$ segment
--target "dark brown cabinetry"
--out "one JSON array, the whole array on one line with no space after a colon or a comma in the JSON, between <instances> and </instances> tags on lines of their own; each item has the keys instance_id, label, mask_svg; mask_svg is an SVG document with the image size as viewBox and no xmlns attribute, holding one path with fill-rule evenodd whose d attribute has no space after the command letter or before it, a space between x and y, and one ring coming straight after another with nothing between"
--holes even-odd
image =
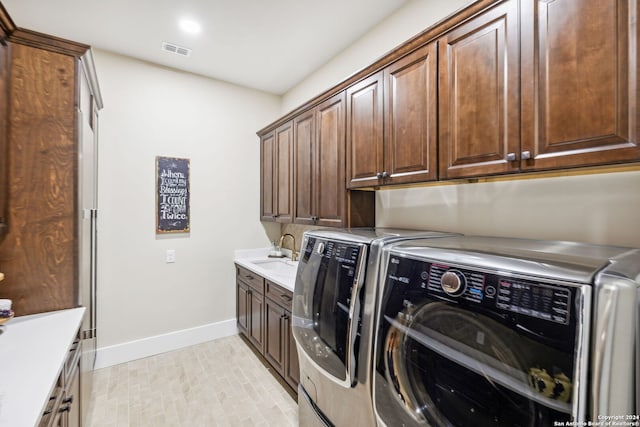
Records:
<instances>
[{"instance_id":1,"label":"dark brown cabinetry","mask_svg":"<svg viewBox=\"0 0 640 427\"><path fill-rule=\"evenodd\" d=\"M297 352L291 329L291 302L293 296L291 292L269 281L266 281L265 316L266 341L264 354L266 358L276 370L287 382L294 389L296 389L299 381L299 370Z\"/></svg>"},{"instance_id":2,"label":"dark brown cabinetry","mask_svg":"<svg viewBox=\"0 0 640 427\"><path fill-rule=\"evenodd\" d=\"M639 158L637 97L638 78L637 63L638 57L637 0L564 0L560 1L522 1L522 148L519 157L523 169L527 170L569 167L618 162Z\"/></svg>"},{"instance_id":3,"label":"dark brown cabinetry","mask_svg":"<svg viewBox=\"0 0 640 427\"><path fill-rule=\"evenodd\" d=\"M236 267L237 279L237 308L236 306L238 328L261 353L264 347L263 309L264 305L264 279L248 270L241 267Z\"/></svg>"},{"instance_id":4,"label":"dark brown cabinetry","mask_svg":"<svg viewBox=\"0 0 640 427\"><path fill-rule=\"evenodd\" d=\"M237 308L237 325L241 333L264 359L290 387L293 392L297 391L299 379L299 369L297 352L291 329L291 316L292 292L274 283L263 278L240 266L236 266Z\"/></svg>"},{"instance_id":5,"label":"dark brown cabinetry","mask_svg":"<svg viewBox=\"0 0 640 427\"><path fill-rule=\"evenodd\" d=\"M327 100L311 110L294 119L295 173L295 223L343 227L346 223L346 215L347 193L345 185L345 119L344 94L341 93Z\"/></svg>"},{"instance_id":6,"label":"dark brown cabinetry","mask_svg":"<svg viewBox=\"0 0 640 427\"><path fill-rule=\"evenodd\" d=\"M348 188L354 188L437 180L437 52L435 42L425 46L393 63L380 72L347 88L347 112Z\"/></svg>"},{"instance_id":7,"label":"dark brown cabinetry","mask_svg":"<svg viewBox=\"0 0 640 427\"><path fill-rule=\"evenodd\" d=\"M518 164L512 161L520 147L519 86L519 68L518 1L510 0L493 7L439 38L439 116L440 178L452 178L512 172L519 170Z\"/></svg>"},{"instance_id":8,"label":"dark brown cabinetry","mask_svg":"<svg viewBox=\"0 0 640 427\"><path fill-rule=\"evenodd\" d=\"M51 395L38 425L40 427L78 427L82 425L81 421L80 398L80 371L79 367L80 359L80 339L78 338L71 346L66 360L56 382L54 389Z\"/></svg>"},{"instance_id":9,"label":"dark brown cabinetry","mask_svg":"<svg viewBox=\"0 0 640 427\"><path fill-rule=\"evenodd\" d=\"M277 128L274 132L264 136L261 139L261 220L282 222L286 223L292 222L293 208L292 198L293 192L293 123L289 122Z\"/></svg>"},{"instance_id":10,"label":"dark brown cabinetry","mask_svg":"<svg viewBox=\"0 0 640 427\"><path fill-rule=\"evenodd\" d=\"M447 180L640 161L638 110L638 0L478 0L440 22L259 132L262 137L293 120L299 124L293 139L299 138L296 177L297 223L313 223L313 211L314 167L323 170L327 163L313 158L319 155L314 147L313 127L322 127L316 107L332 97L345 92L346 189L375 189L382 185L420 183L435 180ZM346 226L354 226L353 204L363 193L349 191L345 211Z\"/></svg>"},{"instance_id":11,"label":"dark brown cabinetry","mask_svg":"<svg viewBox=\"0 0 640 427\"><path fill-rule=\"evenodd\" d=\"M401 184L437 180L437 72L438 68L436 43L432 42L390 65L384 70L385 120L384 159L383 175L385 184Z\"/></svg>"},{"instance_id":12,"label":"dark brown cabinetry","mask_svg":"<svg viewBox=\"0 0 640 427\"><path fill-rule=\"evenodd\" d=\"M274 184L275 144L274 131L273 131L261 137L260 145L261 159L261 221L275 221L275 201Z\"/></svg>"},{"instance_id":13,"label":"dark brown cabinetry","mask_svg":"<svg viewBox=\"0 0 640 427\"><path fill-rule=\"evenodd\" d=\"M349 87L346 92L347 130L347 173L348 181L347 186L351 188L366 187L379 184L381 179L386 177L383 173L384 166L383 159L384 152L383 143L384 118L383 113L383 73L379 72Z\"/></svg>"}]
</instances>

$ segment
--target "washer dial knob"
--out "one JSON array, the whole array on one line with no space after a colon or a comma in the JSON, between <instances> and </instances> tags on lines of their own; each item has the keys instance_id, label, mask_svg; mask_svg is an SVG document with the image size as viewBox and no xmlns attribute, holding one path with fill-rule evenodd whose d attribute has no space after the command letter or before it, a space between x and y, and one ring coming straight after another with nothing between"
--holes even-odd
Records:
<instances>
[{"instance_id":1,"label":"washer dial knob","mask_svg":"<svg viewBox=\"0 0 640 427\"><path fill-rule=\"evenodd\" d=\"M465 291L466 287L466 279L463 273L457 270L449 270L443 274L441 278L441 286L445 293L455 296L461 295Z\"/></svg>"}]
</instances>

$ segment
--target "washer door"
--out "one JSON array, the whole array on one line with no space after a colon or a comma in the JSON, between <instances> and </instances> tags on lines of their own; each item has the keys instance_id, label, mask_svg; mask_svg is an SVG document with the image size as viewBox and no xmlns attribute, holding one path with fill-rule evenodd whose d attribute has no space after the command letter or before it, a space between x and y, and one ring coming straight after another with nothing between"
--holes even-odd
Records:
<instances>
[{"instance_id":1,"label":"washer door","mask_svg":"<svg viewBox=\"0 0 640 427\"><path fill-rule=\"evenodd\" d=\"M527 343L520 335L503 325L483 315L441 302L430 302L415 310L406 310L393 319L385 319L392 324L387 332L384 348L384 373L386 381L387 396L379 396L380 390L376 385L376 404L380 407L385 399L395 400L395 405L403 408L403 423L410 425L451 426L524 426L553 425L553 415L540 411L533 397L538 393L529 386L529 362L526 357ZM556 414L560 417L554 419L564 419L567 415Z\"/></svg>"}]
</instances>

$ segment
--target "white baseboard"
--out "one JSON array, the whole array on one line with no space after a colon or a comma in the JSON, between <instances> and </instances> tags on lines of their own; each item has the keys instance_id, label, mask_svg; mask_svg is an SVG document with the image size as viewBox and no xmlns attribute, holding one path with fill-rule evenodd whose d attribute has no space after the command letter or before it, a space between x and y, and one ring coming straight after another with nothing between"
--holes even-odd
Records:
<instances>
[{"instance_id":1,"label":"white baseboard","mask_svg":"<svg viewBox=\"0 0 640 427\"><path fill-rule=\"evenodd\" d=\"M235 318L228 320L192 328L155 336L97 349L95 369L99 369L166 352L237 334L238 332Z\"/></svg>"}]
</instances>

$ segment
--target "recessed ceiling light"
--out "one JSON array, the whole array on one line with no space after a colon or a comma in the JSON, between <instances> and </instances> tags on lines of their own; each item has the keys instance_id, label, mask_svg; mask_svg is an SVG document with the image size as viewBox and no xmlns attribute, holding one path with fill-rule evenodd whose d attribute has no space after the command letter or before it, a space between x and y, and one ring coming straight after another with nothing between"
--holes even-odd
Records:
<instances>
[{"instance_id":1,"label":"recessed ceiling light","mask_svg":"<svg viewBox=\"0 0 640 427\"><path fill-rule=\"evenodd\" d=\"M179 22L179 27L184 31L190 34L196 34L200 32L201 30L201 25L196 22L192 20L186 19L181 19Z\"/></svg>"}]
</instances>

